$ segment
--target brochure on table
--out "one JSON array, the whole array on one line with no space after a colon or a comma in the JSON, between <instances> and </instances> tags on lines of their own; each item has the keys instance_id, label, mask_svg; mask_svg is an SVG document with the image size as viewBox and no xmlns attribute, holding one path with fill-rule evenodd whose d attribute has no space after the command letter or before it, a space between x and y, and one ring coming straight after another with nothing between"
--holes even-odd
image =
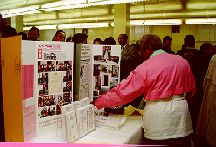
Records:
<instances>
[{"instance_id":1,"label":"brochure on table","mask_svg":"<svg viewBox=\"0 0 216 147\"><path fill-rule=\"evenodd\" d=\"M1 40L2 65L3 89L4 110L5 134L6 141L17 141L15 142L24 141L31 141L35 138L49 134L55 134L62 131L61 128L61 106L69 104L73 101L72 92L72 86L73 76L72 72L73 58L73 52L74 44L72 43L38 41L22 41L20 35L15 37L5 38Z\"/></svg>"}]
</instances>

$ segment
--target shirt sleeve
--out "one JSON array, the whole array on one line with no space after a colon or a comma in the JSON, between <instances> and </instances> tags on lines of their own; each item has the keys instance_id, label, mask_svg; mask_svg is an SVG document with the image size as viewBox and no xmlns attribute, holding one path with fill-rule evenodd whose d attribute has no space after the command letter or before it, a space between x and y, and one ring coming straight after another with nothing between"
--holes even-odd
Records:
<instances>
[{"instance_id":1,"label":"shirt sleeve","mask_svg":"<svg viewBox=\"0 0 216 147\"><path fill-rule=\"evenodd\" d=\"M139 70L135 69L135 70L131 72L127 79L122 80L117 86L113 88L105 94L99 97L95 102L95 106L99 109L103 108L104 107L110 107L123 105L128 103L132 101L138 97L139 96L143 94L144 90L145 82L143 76L144 73L142 71L142 77Z\"/></svg>"}]
</instances>

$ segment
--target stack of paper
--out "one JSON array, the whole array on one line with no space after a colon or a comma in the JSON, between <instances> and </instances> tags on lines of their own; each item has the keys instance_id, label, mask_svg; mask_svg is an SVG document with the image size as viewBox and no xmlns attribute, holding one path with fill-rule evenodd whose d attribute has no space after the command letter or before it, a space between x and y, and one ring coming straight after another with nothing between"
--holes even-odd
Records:
<instances>
[{"instance_id":1,"label":"stack of paper","mask_svg":"<svg viewBox=\"0 0 216 147\"><path fill-rule=\"evenodd\" d=\"M126 121L127 117L124 115L117 115L111 114L107 117L108 116L96 116L96 126L102 126L115 130L121 129L120 128Z\"/></svg>"}]
</instances>

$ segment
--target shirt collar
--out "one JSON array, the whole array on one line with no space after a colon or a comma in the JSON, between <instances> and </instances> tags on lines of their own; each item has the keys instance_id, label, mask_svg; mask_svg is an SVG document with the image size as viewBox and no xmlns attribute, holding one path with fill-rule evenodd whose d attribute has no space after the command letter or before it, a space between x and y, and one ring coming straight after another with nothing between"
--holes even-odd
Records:
<instances>
[{"instance_id":1,"label":"shirt collar","mask_svg":"<svg viewBox=\"0 0 216 147\"><path fill-rule=\"evenodd\" d=\"M154 51L152 55L151 54L150 58L157 55L164 53L166 53L164 50L160 49L155 51Z\"/></svg>"}]
</instances>

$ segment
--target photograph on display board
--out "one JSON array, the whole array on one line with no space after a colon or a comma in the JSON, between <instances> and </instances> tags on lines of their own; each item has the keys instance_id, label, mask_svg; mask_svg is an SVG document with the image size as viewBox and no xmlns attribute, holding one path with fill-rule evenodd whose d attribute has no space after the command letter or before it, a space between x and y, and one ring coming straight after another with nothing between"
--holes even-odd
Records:
<instances>
[{"instance_id":1,"label":"photograph on display board","mask_svg":"<svg viewBox=\"0 0 216 147\"><path fill-rule=\"evenodd\" d=\"M55 97L54 95L49 95L51 96L39 96L38 99L38 106L41 107L55 105L55 100L56 102Z\"/></svg>"},{"instance_id":2,"label":"photograph on display board","mask_svg":"<svg viewBox=\"0 0 216 147\"><path fill-rule=\"evenodd\" d=\"M106 93L109 90L117 85L119 81L119 66L120 54L120 52L118 57L117 55L119 54L112 54L112 46L102 46L101 51L102 52L98 51L99 54L94 54L93 59L94 59L93 66L93 98L96 99L101 95Z\"/></svg>"},{"instance_id":3,"label":"photograph on display board","mask_svg":"<svg viewBox=\"0 0 216 147\"><path fill-rule=\"evenodd\" d=\"M72 101L72 61L38 61L38 100L39 114L40 118L50 116L57 115L61 114L61 107L64 105L70 104Z\"/></svg>"},{"instance_id":4,"label":"photograph on display board","mask_svg":"<svg viewBox=\"0 0 216 147\"><path fill-rule=\"evenodd\" d=\"M57 69L55 70L59 71L63 71L72 70L72 61L56 61Z\"/></svg>"},{"instance_id":5,"label":"photograph on display board","mask_svg":"<svg viewBox=\"0 0 216 147\"><path fill-rule=\"evenodd\" d=\"M94 63L103 64L103 63L106 64L119 64L119 56L112 56L111 53L111 46L103 46L103 48L102 55L94 55Z\"/></svg>"},{"instance_id":6,"label":"photograph on display board","mask_svg":"<svg viewBox=\"0 0 216 147\"><path fill-rule=\"evenodd\" d=\"M55 71L55 61L38 61L38 73L43 72Z\"/></svg>"},{"instance_id":7,"label":"photograph on display board","mask_svg":"<svg viewBox=\"0 0 216 147\"><path fill-rule=\"evenodd\" d=\"M72 103L72 93L70 92L66 92L68 93L64 93L63 96L63 105L67 105Z\"/></svg>"}]
</instances>

